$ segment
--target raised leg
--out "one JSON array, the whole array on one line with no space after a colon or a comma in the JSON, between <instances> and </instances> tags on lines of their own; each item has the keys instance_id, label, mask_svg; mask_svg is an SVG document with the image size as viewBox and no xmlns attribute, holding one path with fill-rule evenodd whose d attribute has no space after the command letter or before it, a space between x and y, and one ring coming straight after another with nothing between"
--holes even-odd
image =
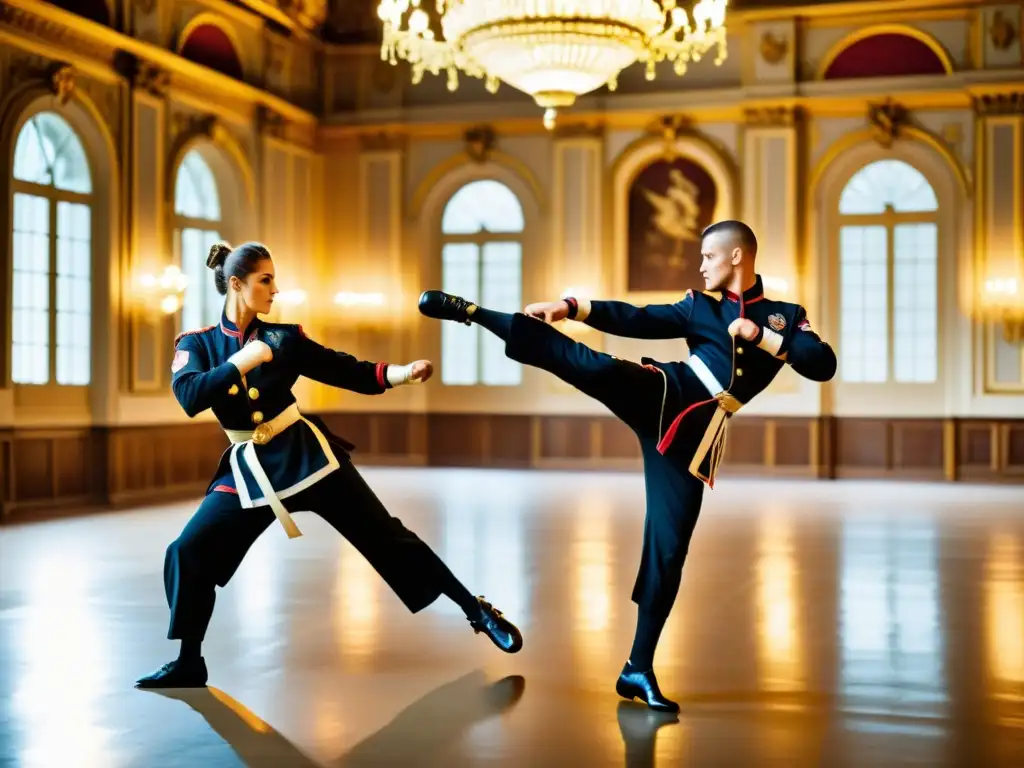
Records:
<instances>
[{"instance_id":1,"label":"raised leg","mask_svg":"<svg viewBox=\"0 0 1024 768\"><path fill-rule=\"evenodd\" d=\"M365 557L411 612L416 613L444 594L462 607L473 629L484 633L503 651L514 653L522 648L522 636L518 629L485 600L472 596L435 552L400 520L390 514L353 465L344 459L340 467L315 486L295 497L293 508L312 509L343 535Z\"/></svg>"},{"instance_id":2,"label":"raised leg","mask_svg":"<svg viewBox=\"0 0 1024 768\"><path fill-rule=\"evenodd\" d=\"M520 313L508 314L479 308L464 299L437 291L428 291L420 298L420 311L430 317L477 324L506 341L506 356L513 360L551 373L589 396L598 400L640 435L660 435L666 398L670 395L666 378L659 370L597 351L567 336L552 326Z\"/></svg>"}]
</instances>

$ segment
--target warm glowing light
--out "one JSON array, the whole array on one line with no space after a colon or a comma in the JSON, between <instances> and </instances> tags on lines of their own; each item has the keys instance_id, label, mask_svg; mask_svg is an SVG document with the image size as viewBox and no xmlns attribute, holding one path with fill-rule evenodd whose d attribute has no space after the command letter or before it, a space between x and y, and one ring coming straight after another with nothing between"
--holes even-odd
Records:
<instances>
[{"instance_id":1,"label":"warm glowing light","mask_svg":"<svg viewBox=\"0 0 1024 768\"><path fill-rule=\"evenodd\" d=\"M290 289L292 290L280 291L275 298L275 302L278 302L286 306L298 306L304 304L307 299L307 295L306 291L299 289Z\"/></svg>"},{"instance_id":2,"label":"warm glowing light","mask_svg":"<svg viewBox=\"0 0 1024 768\"><path fill-rule=\"evenodd\" d=\"M428 71L436 75L445 70L449 91L458 88L458 73L484 80L487 91L496 92L501 81L533 97L538 106L545 109L544 126L554 128L557 109L571 106L578 97L605 86L614 91L620 71L637 62L645 64L647 80L654 80L658 62L671 61L678 76L685 74L689 61L697 61L717 46L716 66L726 60L726 0L696 0L690 15L673 0L436 0L434 16L427 13L419 0L380 0L376 11L383 24L382 59L394 64L403 59L411 64L413 84L418 84Z\"/></svg>"},{"instance_id":3,"label":"warm glowing light","mask_svg":"<svg viewBox=\"0 0 1024 768\"><path fill-rule=\"evenodd\" d=\"M383 306L386 302L386 298L383 293L375 292L363 293L342 291L334 295L334 304L341 306Z\"/></svg>"},{"instance_id":4,"label":"warm glowing light","mask_svg":"<svg viewBox=\"0 0 1024 768\"><path fill-rule=\"evenodd\" d=\"M758 541L758 558L756 566L758 589L758 646L763 690L787 691L802 690L804 683L803 657L800 642L798 611L797 569L794 557L793 519L770 514L762 518L762 529Z\"/></svg>"},{"instance_id":5,"label":"warm glowing light","mask_svg":"<svg viewBox=\"0 0 1024 768\"><path fill-rule=\"evenodd\" d=\"M138 275L137 280L139 291L138 299L150 305L155 302L165 314L172 314L176 312L182 307L184 294L188 284L188 279L177 265L169 265L158 275L147 273Z\"/></svg>"},{"instance_id":6,"label":"warm glowing light","mask_svg":"<svg viewBox=\"0 0 1024 768\"><path fill-rule=\"evenodd\" d=\"M593 298L593 293L592 289L581 286L579 287L566 287L560 294L560 298L564 299L570 297L579 299L584 298L588 299Z\"/></svg>"},{"instance_id":7,"label":"warm glowing light","mask_svg":"<svg viewBox=\"0 0 1024 768\"><path fill-rule=\"evenodd\" d=\"M160 310L166 314L172 314L176 312L181 308L182 304L180 297L172 294L164 296L160 301Z\"/></svg>"},{"instance_id":8,"label":"warm glowing light","mask_svg":"<svg viewBox=\"0 0 1024 768\"><path fill-rule=\"evenodd\" d=\"M985 616L988 664L989 673L996 685L995 698L1019 702L1024 702L1021 685L1024 685L1024 640L1021 635L1024 624L1024 548L1019 538L1006 533L997 533L991 538L986 563L986 577L984 583Z\"/></svg>"}]
</instances>

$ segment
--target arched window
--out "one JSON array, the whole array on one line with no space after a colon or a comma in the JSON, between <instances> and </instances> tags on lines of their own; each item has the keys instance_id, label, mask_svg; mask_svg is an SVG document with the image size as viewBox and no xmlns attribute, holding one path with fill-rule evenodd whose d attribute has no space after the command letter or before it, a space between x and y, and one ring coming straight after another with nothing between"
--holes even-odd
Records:
<instances>
[{"instance_id":1,"label":"arched window","mask_svg":"<svg viewBox=\"0 0 1024 768\"><path fill-rule=\"evenodd\" d=\"M840 374L842 381L868 383L934 383L938 376L938 203L934 190L924 176L912 166L900 160L880 160L863 167L848 181L839 201L840 319Z\"/></svg>"},{"instance_id":2,"label":"arched window","mask_svg":"<svg viewBox=\"0 0 1024 768\"><path fill-rule=\"evenodd\" d=\"M19 384L89 385L91 370L92 179L82 143L70 125L54 112L42 112L29 119L21 129L15 145L13 183L12 382Z\"/></svg>"},{"instance_id":3,"label":"arched window","mask_svg":"<svg viewBox=\"0 0 1024 768\"><path fill-rule=\"evenodd\" d=\"M521 271L524 216L520 201L508 187L494 180L478 180L461 187L448 202L442 215L442 289L494 310L512 312L521 310L522 278ZM477 327L445 322L442 326L442 383L448 385L483 385L501 386L518 385L522 379L522 366L504 356L504 341Z\"/></svg>"},{"instance_id":4,"label":"arched window","mask_svg":"<svg viewBox=\"0 0 1024 768\"><path fill-rule=\"evenodd\" d=\"M181 331L189 330L214 324L220 321L224 300L215 290L212 272L205 266L210 247L221 239L221 208L217 185L213 172L198 150L194 149L186 154L178 169L175 184L175 205L174 240L182 271L188 280L181 316Z\"/></svg>"}]
</instances>

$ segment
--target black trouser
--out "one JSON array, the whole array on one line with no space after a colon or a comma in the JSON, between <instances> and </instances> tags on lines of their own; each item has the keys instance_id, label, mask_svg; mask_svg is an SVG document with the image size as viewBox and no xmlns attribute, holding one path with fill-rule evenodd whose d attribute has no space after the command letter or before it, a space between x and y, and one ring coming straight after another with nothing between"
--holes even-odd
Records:
<instances>
[{"instance_id":1,"label":"black trouser","mask_svg":"<svg viewBox=\"0 0 1024 768\"><path fill-rule=\"evenodd\" d=\"M641 562L631 598L642 608L666 616L678 594L684 562L701 507L704 484L676 459L664 456L656 450L660 437L679 408L679 395L673 391L662 372L594 350L570 338L551 326L522 314L516 314L513 318L506 349L508 358L549 372L605 405L637 433L643 455L647 506Z\"/></svg>"},{"instance_id":2,"label":"black trouser","mask_svg":"<svg viewBox=\"0 0 1024 768\"><path fill-rule=\"evenodd\" d=\"M339 468L309 488L282 501L289 510L309 510L317 513L347 539L362 554L409 609L415 613L430 605L441 593L441 574L448 570L430 547L388 512L349 460L342 458ZM237 494L215 491L208 495L175 541L167 547L164 569L165 588L171 615L168 635L170 639L203 640L213 611L216 586L225 587L251 546L267 527L277 520L268 506L243 510Z\"/></svg>"}]
</instances>

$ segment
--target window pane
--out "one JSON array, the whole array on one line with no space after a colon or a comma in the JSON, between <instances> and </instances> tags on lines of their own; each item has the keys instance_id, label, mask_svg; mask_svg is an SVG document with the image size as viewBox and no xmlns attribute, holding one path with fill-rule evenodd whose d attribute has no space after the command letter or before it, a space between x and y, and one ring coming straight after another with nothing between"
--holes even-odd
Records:
<instances>
[{"instance_id":1,"label":"window pane","mask_svg":"<svg viewBox=\"0 0 1024 768\"><path fill-rule=\"evenodd\" d=\"M478 351L480 328L475 325L469 326L453 323L442 323L442 356L441 367L442 383L446 385L470 385L478 383ZM442 252L442 290L474 301L480 290L479 248L473 244L446 244Z\"/></svg>"},{"instance_id":2,"label":"window pane","mask_svg":"<svg viewBox=\"0 0 1024 768\"><path fill-rule=\"evenodd\" d=\"M21 128L15 150L15 179L43 184L54 184L58 189L85 194L92 191L90 171L84 149L77 135L63 118L52 112L44 112L34 116Z\"/></svg>"},{"instance_id":3,"label":"window pane","mask_svg":"<svg viewBox=\"0 0 1024 768\"><path fill-rule=\"evenodd\" d=\"M937 380L937 343L938 337L937 264L938 258L937 225L932 223L899 224L894 227L894 285L900 289L894 292L894 375L897 382L931 383Z\"/></svg>"},{"instance_id":4,"label":"window pane","mask_svg":"<svg viewBox=\"0 0 1024 768\"><path fill-rule=\"evenodd\" d=\"M841 274L840 297L841 314L840 331L840 375L844 382L883 382L887 380L888 337L887 234L886 228L881 226L846 227L840 229L840 270Z\"/></svg>"},{"instance_id":5,"label":"window pane","mask_svg":"<svg viewBox=\"0 0 1024 768\"><path fill-rule=\"evenodd\" d=\"M175 213L182 216L219 222L221 216L218 191L215 179L209 166L197 150L192 150L183 159L177 173L175 191Z\"/></svg>"},{"instance_id":6,"label":"window pane","mask_svg":"<svg viewBox=\"0 0 1024 768\"><path fill-rule=\"evenodd\" d=\"M841 214L875 214L884 212L886 205L891 205L896 212L924 212L937 210L938 202L933 190L925 177L911 165L899 160L881 160L863 167L850 179L840 198L839 209Z\"/></svg>"},{"instance_id":7,"label":"window pane","mask_svg":"<svg viewBox=\"0 0 1024 768\"><path fill-rule=\"evenodd\" d=\"M524 227L523 211L518 199L508 187L494 180L480 180L465 185L454 194L445 207L442 219L442 233L447 234L471 234L485 231L496 233L520 233Z\"/></svg>"},{"instance_id":8,"label":"window pane","mask_svg":"<svg viewBox=\"0 0 1024 768\"><path fill-rule=\"evenodd\" d=\"M521 292L521 245L517 242L490 242L483 245L483 268L481 296L482 305L498 311L512 313L522 311ZM487 331L482 338L482 378L484 384L498 386L518 385L522 379L522 369L520 364L505 356L505 341Z\"/></svg>"},{"instance_id":9,"label":"window pane","mask_svg":"<svg viewBox=\"0 0 1024 768\"><path fill-rule=\"evenodd\" d=\"M87 205L58 202L57 255L57 383L64 385L88 385L90 380L91 332L91 242L90 209Z\"/></svg>"},{"instance_id":10,"label":"window pane","mask_svg":"<svg viewBox=\"0 0 1024 768\"><path fill-rule=\"evenodd\" d=\"M188 331L218 323L222 314L224 298L216 292L212 271L205 266L210 247L221 239L217 231L186 228L176 233L179 244L179 258L182 272L187 279L187 283L181 315L181 331Z\"/></svg>"},{"instance_id":11,"label":"window pane","mask_svg":"<svg viewBox=\"0 0 1024 768\"><path fill-rule=\"evenodd\" d=\"M12 315L12 379L15 383L44 384L49 380L49 308L50 264L49 201L41 197L18 193L14 195Z\"/></svg>"}]
</instances>

